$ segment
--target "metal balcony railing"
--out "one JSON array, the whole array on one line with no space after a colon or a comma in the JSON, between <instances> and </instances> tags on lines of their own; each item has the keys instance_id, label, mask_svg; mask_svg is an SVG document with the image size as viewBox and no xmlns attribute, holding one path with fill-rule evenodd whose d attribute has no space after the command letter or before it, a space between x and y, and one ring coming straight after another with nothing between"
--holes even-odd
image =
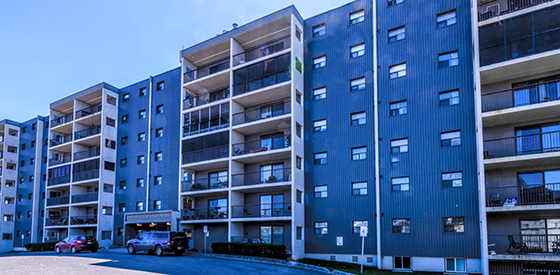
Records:
<instances>
[{"instance_id":1,"label":"metal balcony railing","mask_svg":"<svg viewBox=\"0 0 560 275\"><path fill-rule=\"evenodd\" d=\"M280 116L291 113L291 101L286 101L286 102L260 106L255 108L250 108L244 112L233 114L233 124L234 126L242 124L266 119L274 117Z\"/></svg>"},{"instance_id":2,"label":"metal balcony railing","mask_svg":"<svg viewBox=\"0 0 560 275\"><path fill-rule=\"evenodd\" d=\"M50 146L52 147L64 144L72 141L72 135L70 134L71 135L59 136L54 136L50 141Z\"/></svg>"},{"instance_id":3,"label":"metal balcony railing","mask_svg":"<svg viewBox=\"0 0 560 275\"><path fill-rule=\"evenodd\" d=\"M91 106L75 112L76 116L75 115L75 119L79 119L83 117L91 115L102 111L102 104L98 104L98 105Z\"/></svg>"},{"instance_id":4,"label":"metal balcony railing","mask_svg":"<svg viewBox=\"0 0 560 275\"><path fill-rule=\"evenodd\" d=\"M216 177L196 179L186 181L182 181L182 185L181 190L183 192L198 191L202 190L221 189L228 187L228 181L227 176L223 177Z\"/></svg>"},{"instance_id":5,"label":"metal balcony railing","mask_svg":"<svg viewBox=\"0 0 560 275\"><path fill-rule=\"evenodd\" d=\"M487 207L507 206L514 207L518 205L531 205L554 204L560 204L560 183L551 183L547 184L529 185L524 185L500 187L492 187L486 188L487 200ZM507 203L513 199L514 199L516 203Z\"/></svg>"},{"instance_id":6,"label":"metal balcony railing","mask_svg":"<svg viewBox=\"0 0 560 275\"><path fill-rule=\"evenodd\" d=\"M80 194L76 195L72 195L72 203L76 203L93 202L98 201L98 192L91 192L93 193Z\"/></svg>"},{"instance_id":7,"label":"metal balcony railing","mask_svg":"<svg viewBox=\"0 0 560 275\"><path fill-rule=\"evenodd\" d=\"M225 158L229 156L228 144L221 146L200 150L187 152L182 154L182 165L203 161Z\"/></svg>"},{"instance_id":8,"label":"metal balcony railing","mask_svg":"<svg viewBox=\"0 0 560 275\"><path fill-rule=\"evenodd\" d=\"M68 175L64 176L51 178L48 179L48 186L52 186L59 185L63 184L70 183L70 175Z\"/></svg>"},{"instance_id":9,"label":"metal balcony railing","mask_svg":"<svg viewBox=\"0 0 560 275\"><path fill-rule=\"evenodd\" d=\"M66 215L65 217L51 218L47 218L46 221L46 226L67 226L68 224L68 218Z\"/></svg>"},{"instance_id":10,"label":"metal balcony railing","mask_svg":"<svg viewBox=\"0 0 560 275\"><path fill-rule=\"evenodd\" d=\"M291 168L285 168L283 169L279 169L265 170L253 172L237 174L232 175L232 186L236 187L239 186L248 186L255 185L276 183L287 182L291 182Z\"/></svg>"},{"instance_id":11,"label":"metal balcony railing","mask_svg":"<svg viewBox=\"0 0 560 275\"><path fill-rule=\"evenodd\" d=\"M219 89L209 93L196 97L191 97L187 99L183 100L183 110L186 110L191 108L196 107L202 106L207 104L225 99L230 97L229 88L230 87L226 87L226 88Z\"/></svg>"},{"instance_id":12,"label":"metal balcony railing","mask_svg":"<svg viewBox=\"0 0 560 275\"><path fill-rule=\"evenodd\" d=\"M512 137L489 140L484 141L484 158L489 159L503 157L524 155L554 152L560 151L560 131L555 132L550 132Z\"/></svg>"},{"instance_id":13,"label":"metal balcony railing","mask_svg":"<svg viewBox=\"0 0 560 275\"><path fill-rule=\"evenodd\" d=\"M95 215L87 215L85 216L72 216L70 220L71 220L71 225L96 225L97 223L97 216Z\"/></svg>"},{"instance_id":14,"label":"metal balcony railing","mask_svg":"<svg viewBox=\"0 0 560 275\"><path fill-rule=\"evenodd\" d=\"M287 134L289 135L275 136L269 138L257 140L234 144L232 146L233 156L237 156L256 153L262 152L282 149L291 147L291 135Z\"/></svg>"},{"instance_id":15,"label":"metal balcony railing","mask_svg":"<svg viewBox=\"0 0 560 275\"><path fill-rule=\"evenodd\" d=\"M498 254L534 254L551 253L557 254L559 253L560 235L549 234L535 235L528 235L523 234L519 235L489 235L488 238L489 250L494 251ZM513 245L514 242L517 245Z\"/></svg>"},{"instance_id":16,"label":"metal balcony railing","mask_svg":"<svg viewBox=\"0 0 560 275\"><path fill-rule=\"evenodd\" d=\"M71 162L71 155L70 153L66 153L68 154L59 155L56 157L49 159L48 164L49 162L49 166L52 166L67 163Z\"/></svg>"},{"instance_id":17,"label":"metal balcony railing","mask_svg":"<svg viewBox=\"0 0 560 275\"><path fill-rule=\"evenodd\" d=\"M73 119L73 114L68 114L68 115L56 118L51 120L51 128L54 127L64 124L65 124L72 121Z\"/></svg>"},{"instance_id":18,"label":"metal balcony railing","mask_svg":"<svg viewBox=\"0 0 560 275\"><path fill-rule=\"evenodd\" d=\"M88 158L96 157L100 155L100 147L95 147L90 149L74 153L74 161L76 161Z\"/></svg>"},{"instance_id":19,"label":"metal balcony railing","mask_svg":"<svg viewBox=\"0 0 560 275\"><path fill-rule=\"evenodd\" d=\"M230 62L229 58L207 65L203 66L197 69L189 71L184 73L184 83L187 83L207 76L213 74L229 69Z\"/></svg>"},{"instance_id":20,"label":"metal balcony railing","mask_svg":"<svg viewBox=\"0 0 560 275\"><path fill-rule=\"evenodd\" d=\"M283 203L276 203L254 204L249 204L232 206L232 218L250 218L273 217L287 217L291 216L291 202L285 202Z\"/></svg>"},{"instance_id":21,"label":"metal balcony railing","mask_svg":"<svg viewBox=\"0 0 560 275\"><path fill-rule=\"evenodd\" d=\"M77 140L85 138L91 136L96 135L101 133L101 126L91 126L93 127L75 132L75 140Z\"/></svg>"},{"instance_id":22,"label":"metal balcony railing","mask_svg":"<svg viewBox=\"0 0 560 275\"><path fill-rule=\"evenodd\" d=\"M502 15L528 8L544 3L549 2L555 0L510 0L506 1L502 0L491 0L489 1L480 1L478 6L479 22L483 21Z\"/></svg>"},{"instance_id":23,"label":"metal balcony railing","mask_svg":"<svg viewBox=\"0 0 560 275\"><path fill-rule=\"evenodd\" d=\"M262 236L264 235L258 236L249 235L245 236L232 236L231 238L231 242L255 243L284 244L289 251L291 248L291 234L273 234L269 236Z\"/></svg>"},{"instance_id":24,"label":"metal balcony railing","mask_svg":"<svg viewBox=\"0 0 560 275\"><path fill-rule=\"evenodd\" d=\"M73 175L73 182L77 182L86 180L95 179L99 178L99 170L97 169L93 170L91 170L79 172L74 172Z\"/></svg>"},{"instance_id":25,"label":"metal balcony railing","mask_svg":"<svg viewBox=\"0 0 560 275\"><path fill-rule=\"evenodd\" d=\"M59 196L61 197L57 197L47 198L47 206L64 205L69 204L69 196Z\"/></svg>"},{"instance_id":26,"label":"metal balcony railing","mask_svg":"<svg viewBox=\"0 0 560 275\"><path fill-rule=\"evenodd\" d=\"M182 210L182 220L186 221L191 220L207 220L226 219L228 218L227 207L217 207L203 208L186 210Z\"/></svg>"},{"instance_id":27,"label":"metal balcony railing","mask_svg":"<svg viewBox=\"0 0 560 275\"><path fill-rule=\"evenodd\" d=\"M281 38L253 48L246 51L233 56L233 65L235 66L255 60L264 57L277 53L290 48L291 44L290 37L286 35L286 37Z\"/></svg>"},{"instance_id":28,"label":"metal balcony railing","mask_svg":"<svg viewBox=\"0 0 560 275\"><path fill-rule=\"evenodd\" d=\"M495 92L482 95L482 106L483 112L486 112L516 107L537 104L546 102L555 101L560 99L560 80L556 80L552 81L546 82Z\"/></svg>"}]
</instances>

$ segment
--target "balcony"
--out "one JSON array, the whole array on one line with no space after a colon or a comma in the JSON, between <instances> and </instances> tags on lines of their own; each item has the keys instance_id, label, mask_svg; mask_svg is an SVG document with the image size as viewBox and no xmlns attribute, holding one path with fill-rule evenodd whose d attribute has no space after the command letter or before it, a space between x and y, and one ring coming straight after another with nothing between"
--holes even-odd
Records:
<instances>
[{"instance_id":1,"label":"balcony","mask_svg":"<svg viewBox=\"0 0 560 275\"><path fill-rule=\"evenodd\" d=\"M84 117L98 113L102 111L102 104L99 104L97 105L85 108L81 110L75 112L76 115L75 118L77 120Z\"/></svg>"},{"instance_id":2,"label":"balcony","mask_svg":"<svg viewBox=\"0 0 560 275\"><path fill-rule=\"evenodd\" d=\"M227 88L223 88L216 91L211 92L207 94L202 95L195 97L188 97L190 98L184 100L183 103L183 110L187 110L192 108L201 106L212 103L213 102L220 101L230 97L229 88L228 86Z\"/></svg>"},{"instance_id":3,"label":"balcony","mask_svg":"<svg viewBox=\"0 0 560 275\"><path fill-rule=\"evenodd\" d=\"M489 256L490 259L517 260L554 260L558 261L560 259L559 250L560 235L548 234L543 234L541 235L489 235L488 238L489 250L494 251L496 255ZM510 247L510 241L512 238L514 242L519 244L519 248Z\"/></svg>"},{"instance_id":4,"label":"balcony","mask_svg":"<svg viewBox=\"0 0 560 275\"><path fill-rule=\"evenodd\" d=\"M3 158L3 151L0 151L0 160L4 159Z\"/></svg>"},{"instance_id":5,"label":"balcony","mask_svg":"<svg viewBox=\"0 0 560 275\"><path fill-rule=\"evenodd\" d=\"M101 133L101 126L93 126L87 129L75 132L75 140L83 139L84 138L99 134Z\"/></svg>"},{"instance_id":6,"label":"balcony","mask_svg":"<svg viewBox=\"0 0 560 275\"><path fill-rule=\"evenodd\" d=\"M72 216L71 219L71 225L91 225L95 226L97 223L97 216L95 215L87 215L85 216Z\"/></svg>"},{"instance_id":7,"label":"balcony","mask_svg":"<svg viewBox=\"0 0 560 275\"><path fill-rule=\"evenodd\" d=\"M77 182L94 179L98 179L99 177L99 172L100 172L97 168L96 170L92 170L79 172L74 172L73 175L73 182Z\"/></svg>"},{"instance_id":8,"label":"balcony","mask_svg":"<svg viewBox=\"0 0 560 275\"><path fill-rule=\"evenodd\" d=\"M205 149L194 151L187 152L182 154L182 165L199 162L225 158L229 157L228 145L221 146Z\"/></svg>"},{"instance_id":9,"label":"balcony","mask_svg":"<svg viewBox=\"0 0 560 275\"><path fill-rule=\"evenodd\" d=\"M99 147L95 147L90 149L74 153L74 161L76 161L89 158L100 156L100 149Z\"/></svg>"},{"instance_id":10,"label":"balcony","mask_svg":"<svg viewBox=\"0 0 560 275\"><path fill-rule=\"evenodd\" d=\"M223 189L228 187L228 182L227 177L221 178L223 177L212 177L210 178L205 178L197 179L186 181L181 181L181 192L194 192L199 191L212 190Z\"/></svg>"},{"instance_id":11,"label":"balcony","mask_svg":"<svg viewBox=\"0 0 560 275\"><path fill-rule=\"evenodd\" d=\"M67 226L68 224L68 218L67 216L65 217L52 218L48 218L47 217L45 226Z\"/></svg>"},{"instance_id":12,"label":"balcony","mask_svg":"<svg viewBox=\"0 0 560 275\"><path fill-rule=\"evenodd\" d=\"M228 218L227 207L213 207L209 208L200 208L196 209L182 210L182 221L186 221L207 220L222 220Z\"/></svg>"},{"instance_id":13,"label":"balcony","mask_svg":"<svg viewBox=\"0 0 560 275\"><path fill-rule=\"evenodd\" d=\"M185 84L191 82L222 71L229 69L230 62L229 58L207 65L203 66L194 70L188 71L184 73L184 82Z\"/></svg>"},{"instance_id":14,"label":"balcony","mask_svg":"<svg viewBox=\"0 0 560 275\"><path fill-rule=\"evenodd\" d=\"M71 162L71 154L69 153L65 154L60 154L53 158L49 159L49 161L48 162L49 166L53 166Z\"/></svg>"},{"instance_id":15,"label":"balcony","mask_svg":"<svg viewBox=\"0 0 560 275\"><path fill-rule=\"evenodd\" d=\"M239 162L241 157L247 161L254 162L263 162L270 161L274 159L288 158L290 154L285 150L283 150L291 147L291 134L283 135L274 136L257 140L234 144L232 146L233 155ZM284 154L271 156L271 152L285 153Z\"/></svg>"},{"instance_id":16,"label":"balcony","mask_svg":"<svg viewBox=\"0 0 560 275\"><path fill-rule=\"evenodd\" d=\"M53 186L60 185L68 183L70 183L70 175L68 175L64 176L51 178L48 179L48 186Z\"/></svg>"},{"instance_id":17,"label":"balcony","mask_svg":"<svg viewBox=\"0 0 560 275\"><path fill-rule=\"evenodd\" d=\"M286 82L291 80L290 70L290 54L287 54L251 65L245 68L240 69L234 72L233 96L237 96L281 83Z\"/></svg>"},{"instance_id":18,"label":"balcony","mask_svg":"<svg viewBox=\"0 0 560 275\"><path fill-rule=\"evenodd\" d=\"M501 162L508 162L511 164L522 164L526 166L541 165L560 157L560 131L548 132L529 135L523 135L512 137L489 140L484 141L484 156L486 165L496 165Z\"/></svg>"},{"instance_id":19,"label":"balcony","mask_svg":"<svg viewBox=\"0 0 560 275\"><path fill-rule=\"evenodd\" d=\"M251 204L232 206L232 218L282 218L291 216L291 202L285 202L283 203L278 203L256 204Z\"/></svg>"},{"instance_id":20,"label":"balcony","mask_svg":"<svg viewBox=\"0 0 560 275\"><path fill-rule=\"evenodd\" d=\"M524 185L501 187L496 187L486 188L487 200L487 207L501 207L498 209L507 210L522 210L525 208L520 206L539 205L541 206L546 205L556 207L560 207L560 183L549 183L551 184L528 185ZM507 204L507 201L514 198L517 202L516 204ZM527 208L530 210L534 208Z\"/></svg>"},{"instance_id":21,"label":"balcony","mask_svg":"<svg viewBox=\"0 0 560 275\"><path fill-rule=\"evenodd\" d=\"M80 203L93 202L97 202L98 200L98 192L91 192L93 193L80 194L76 195L72 195L72 203Z\"/></svg>"},{"instance_id":22,"label":"balcony","mask_svg":"<svg viewBox=\"0 0 560 275\"><path fill-rule=\"evenodd\" d=\"M273 54L278 53L290 48L291 44L290 38L291 37L287 36L265 44L255 47L237 55L233 56L233 66L244 64Z\"/></svg>"},{"instance_id":23,"label":"balcony","mask_svg":"<svg viewBox=\"0 0 560 275\"><path fill-rule=\"evenodd\" d=\"M59 135L55 135L50 141L50 147L58 146L72 141L72 135L64 135L66 136Z\"/></svg>"},{"instance_id":24,"label":"balcony","mask_svg":"<svg viewBox=\"0 0 560 275\"><path fill-rule=\"evenodd\" d=\"M57 197L47 198L47 206L65 205L69 204L69 196L60 196L62 197Z\"/></svg>"},{"instance_id":25,"label":"balcony","mask_svg":"<svg viewBox=\"0 0 560 275\"><path fill-rule=\"evenodd\" d=\"M480 22L496 17L532 7L543 3L556 1L554 0L492 0L487 1L480 1L478 8L479 19L477 20Z\"/></svg>"},{"instance_id":26,"label":"balcony","mask_svg":"<svg viewBox=\"0 0 560 275\"><path fill-rule=\"evenodd\" d=\"M266 188L276 184L287 183L291 182L291 168L283 168L285 169L280 169L264 170L260 171L237 174L232 175L232 186L235 187L252 186L250 187Z\"/></svg>"},{"instance_id":27,"label":"balcony","mask_svg":"<svg viewBox=\"0 0 560 275\"><path fill-rule=\"evenodd\" d=\"M73 119L73 114L68 114L68 115L56 118L51 120L51 123L50 127L53 128L58 126L61 125L71 122Z\"/></svg>"},{"instance_id":28,"label":"balcony","mask_svg":"<svg viewBox=\"0 0 560 275\"><path fill-rule=\"evenodd\" d=\"M249 235L245 236L231 236L231 242L255 243L261 242L271 244L281 244L285 245L287 250L291 250L291 234L278 234L272 233L272 235L268 236L262 236L264 235L257 236L253 236Z\"/></svg>"}]
</instances>

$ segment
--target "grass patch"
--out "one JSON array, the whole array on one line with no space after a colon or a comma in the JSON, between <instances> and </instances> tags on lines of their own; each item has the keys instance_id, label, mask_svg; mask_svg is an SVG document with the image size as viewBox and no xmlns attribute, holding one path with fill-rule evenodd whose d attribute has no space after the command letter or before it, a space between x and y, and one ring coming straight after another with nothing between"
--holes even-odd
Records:
<instances>
[{"instance_id":1,"label":"grass patch","mask_svg":"<svg viewBox=\"0 0 560 275\"><path fill-rule=\"evenodd\" d=\"M360 274L360 264L355 264L344 262L331 261L312 259L305 258L298 260L298 262L306 264L314 265L324 267L330 270L337 270L355 274ZM409 275L412 273L403 273L395 272L388 270L380 270L376 267L364 266L364 270L363 274L370 275L395 275L400 274ZM441 275L441 273L434 273L414 272L414 274L421 274L425 275L436 274Z\"/></svg>"}]
</instances>

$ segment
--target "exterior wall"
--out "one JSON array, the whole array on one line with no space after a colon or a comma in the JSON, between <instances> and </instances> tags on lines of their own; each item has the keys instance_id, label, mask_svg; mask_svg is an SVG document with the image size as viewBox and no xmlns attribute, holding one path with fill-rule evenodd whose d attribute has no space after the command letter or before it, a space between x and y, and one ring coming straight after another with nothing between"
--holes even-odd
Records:
<instances>
[{"instance_id":1,"label":"exterior wall","mask_svg":"<svg viewBox=\"0 0 560 275\"><path fill-rule=\"evenodd\" d=\"M19 155L20 151L19 142L21 131L18 123L9 121L2 121L0 125L3 129L3 146L2 173L1 178L2 182L2 204L0 208L0 238L5 234L11 234L12 238L6 240L0 239L0 252L12 251L17 238L15 235L15 226L17 215L16 209L18 201L17 198L17 190L19 183L18 175L19 161ZM4 201L7 198L14 198L14 204L5 204ZM5 215L10 215L13 217L13 221L4 221ZM7 181L13 184L12 187L7 187L6 184ZM8 152L9 148L18 150L15 152ZM17 133L14 135L10 135L10 132ZM12 167L14 169L8 169L8 167ZM19 240L21 241L21 236Z\"/></svg>"}]
</instances>

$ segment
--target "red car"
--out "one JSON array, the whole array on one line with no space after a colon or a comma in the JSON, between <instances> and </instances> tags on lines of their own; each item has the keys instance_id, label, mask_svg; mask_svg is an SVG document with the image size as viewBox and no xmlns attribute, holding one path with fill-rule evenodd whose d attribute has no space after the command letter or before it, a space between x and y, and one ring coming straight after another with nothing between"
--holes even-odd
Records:
<instances>
[{"instance_id":1,"label":"red car","mask_svg":"<svg viewBox=\"0 0 560 275\"><path fill-rule=\"evenodd\" d=\"M97 241L93 237L89 236L74 236L65 238L55 245L55 252L60 253L64 251L69 251L75 253L86 250L88 251L95 252L99 249L99 245Z\"/></svg>"}]
</instances>

